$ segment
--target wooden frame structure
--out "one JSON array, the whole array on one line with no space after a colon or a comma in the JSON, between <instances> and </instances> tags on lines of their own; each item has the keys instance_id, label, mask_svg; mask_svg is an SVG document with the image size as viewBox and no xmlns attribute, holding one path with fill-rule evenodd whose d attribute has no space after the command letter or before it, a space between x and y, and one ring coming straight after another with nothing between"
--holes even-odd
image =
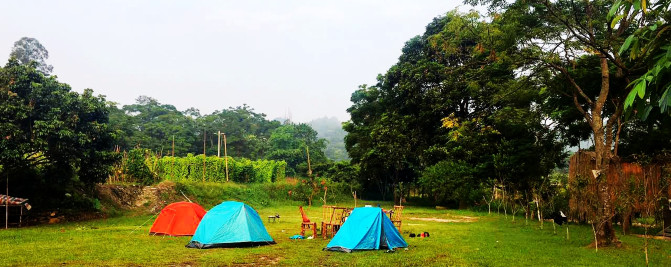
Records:
<instances>
[{"instance_id":1,"label":"wooden frame structure","mask_svg":"<svg viewBox=\"0 0 671 267\"><path fill-rule=\"evenodd\" d=\"M399 232L401 232L402 218L402 214L404 207L405 206L399 206L395 205L389 214L390 219L392 222L397 228Z\"/></svg>"},{"instance_id":2,"label":"wooden frame structure","mask_svg":"<svg viewBox=\"0 0 671 267\"><path fill-rule=\"evenodd\" d=\"M331 206L322 206L322 229L321 233L323 238L326 239L330 235L331 237L335 236L335 235L342 225L347 216L352 209L351 208Z\"/></svg>"}]
</instances>

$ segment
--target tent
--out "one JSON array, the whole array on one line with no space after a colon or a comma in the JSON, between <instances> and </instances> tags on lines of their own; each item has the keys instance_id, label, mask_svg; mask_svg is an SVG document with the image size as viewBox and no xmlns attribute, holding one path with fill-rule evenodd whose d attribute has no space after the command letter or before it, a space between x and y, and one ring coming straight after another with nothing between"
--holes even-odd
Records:
<instances>
[{"instance_id":1,"label":"tent","mask_svg":"<svg viewBox=\"0 0 671 267\"><path fill-rule=\"evenodd\" d=\"M261 219L256 211L252 207L240 202L228 201L220 204L211 209L203 218L198 226L194 235L187 247L192 248L238 247L265 245L275 243L266 230Z\"/></svg>"},{"instance_id":2,"label":"tent","mask_svg":"<svg viewBox=\"0 0 671 267\"><path fill-rule=\"evenodd\" d=\"M355 208L335 236L328 244L325 250L335 251L350 252L354 250L393 249L400 247L407 247L407 244L391 221L381 209L377 207L363 207L361 208Z\"/></svg>"},{"instance_id":3,"label":"tent","mask_svg":"<svg viewBox=\"0 0 671 267\"><path fill-rule=\"evenodd\" d=\"M150 234L160 235L181 236L189 236L193 235L198 225L206 212L200 205L188 202L177 202L168 205L162 210L154 222L150 230Z\"/></svg>"}]
</instances>

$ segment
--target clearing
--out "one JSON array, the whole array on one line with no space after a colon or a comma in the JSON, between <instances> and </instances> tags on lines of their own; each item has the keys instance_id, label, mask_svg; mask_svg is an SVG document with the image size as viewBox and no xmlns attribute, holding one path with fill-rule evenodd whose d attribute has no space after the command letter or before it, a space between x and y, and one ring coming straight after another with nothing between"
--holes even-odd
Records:
<instances>
[{"instance_id":1,"label":"clearing","mask_svg":"<svg viewBox=\"0 0 671 267\"><path fill-rule=\"evenodd\" d=\"M570 240L565 239L566 227L557 227L555 235L552 225L546 222L542 231L537 221L531 221L526 225L523 217L517 217L513 223L510 216L456 210L437 210L430 208L408 206L404 212L403 235L410 247L406 250L401 249L392 254L381 251L360 251L349 254L345 253L321 251L328 242L320 237L312 240L289 240L290 236L299 233L300 217L297 206L282 205L271 207L255 207L277 245L248 248L209 249L203 250L184 248L190 237L178 237L150 236L148 232L154 217L150 215L129 215L107 219L28 227L18 229L0 230L0 266L76 265L173 265L184 266L207 265L240 265L245 266L262 265L297 266L444 266L448 265L471 266L539 266L641 266L646 264L643 252L643 238L632 235L619 237L623 242L622 248L602 248L597 252L587 247L592 240L591 228L587 226L570 225ZM671 266L671 241L649 239L650 260L652 266ZM308 207L305 211L313 221L320 221L321 207ZM409 233L430 232L430 238L408 238ZM281 214L281 221L273 223L266 220L267 215ZM449 219L463 221L454 222Z\"/></svg>"}]
</instances>

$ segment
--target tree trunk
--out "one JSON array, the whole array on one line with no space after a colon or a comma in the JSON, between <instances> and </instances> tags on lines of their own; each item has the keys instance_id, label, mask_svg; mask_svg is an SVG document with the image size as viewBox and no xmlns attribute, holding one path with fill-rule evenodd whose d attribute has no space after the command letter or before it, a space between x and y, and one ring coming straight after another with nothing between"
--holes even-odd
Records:
<instances>
[{"instance_id":1,"label":"tree trunk","mask_svg":"<svg viewBox=\"0 0 671 267\"><path fill-rule=\"evenodd\" d=\"M616 119L611 117L607 125L604 125L602 114L609 92L609 69L607 60L605 56L601 55L600 63L601 67L601 89L600 94L593 106L591 114L591 126L594 136L596 163L595 169L599 172L596 178L598 202L598 208L595 220L596 245L608 246L619 242L615 235L615 231L612 222L612 218L614 214L613 204L611 198L611 188L608 182L607 175L607 171L610 164L612 154L611 152L613 137L612 126ZM619 113L619 107L615 113Z\"/></svg>"}]
</instances>

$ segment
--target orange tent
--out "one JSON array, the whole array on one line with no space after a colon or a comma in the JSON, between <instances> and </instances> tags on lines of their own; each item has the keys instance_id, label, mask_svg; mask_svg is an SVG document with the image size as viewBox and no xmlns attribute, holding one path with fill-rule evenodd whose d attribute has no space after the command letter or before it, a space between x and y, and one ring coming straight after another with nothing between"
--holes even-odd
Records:
<instances>
[{"instance_id":1,"label":"orange tent","mask_svg":"<svg viewBox=\"0 0 671 267\"><path fill-rule=\"evenodd\" d=\"M157 217L150 230L150 234L159 235L182 236L192 236L194 233L202 218L207 212L198 204L187 202L178 202L170 204L163 209Z\"/></svg>"}]
</instances>

